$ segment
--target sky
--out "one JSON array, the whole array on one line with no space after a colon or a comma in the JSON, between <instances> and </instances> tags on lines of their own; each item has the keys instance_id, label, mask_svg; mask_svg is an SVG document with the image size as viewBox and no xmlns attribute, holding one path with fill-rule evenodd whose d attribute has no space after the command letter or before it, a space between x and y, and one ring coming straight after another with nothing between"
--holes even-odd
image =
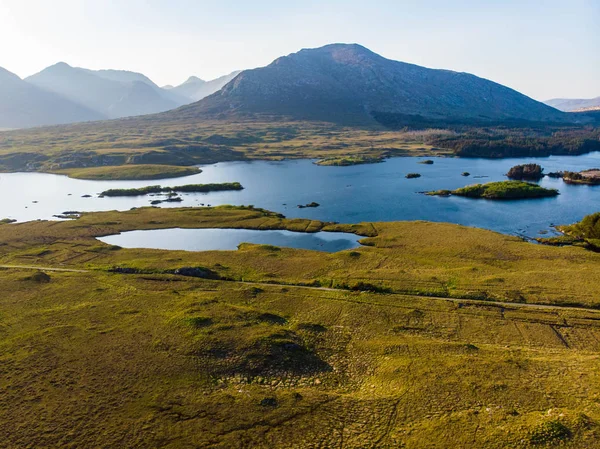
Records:
<instances>
[{"instance_id":1,"label":"sky","mask_svg":"<svg viewBox=\"0 0 600 449\"><path fill-rule=\"evenodd\" d=\"M600 96L600 0L369 0L0 0L0 66L24 78L60 61L76 66L94 69L121 69L142 72L160 85L181 83L191 75L212 79L236 70L265 66L281 55L336 42L359 43L388 58L430 67L467 72L504 84L538 100L553 98L589 98Z\"/></svg>"}]
</instances>

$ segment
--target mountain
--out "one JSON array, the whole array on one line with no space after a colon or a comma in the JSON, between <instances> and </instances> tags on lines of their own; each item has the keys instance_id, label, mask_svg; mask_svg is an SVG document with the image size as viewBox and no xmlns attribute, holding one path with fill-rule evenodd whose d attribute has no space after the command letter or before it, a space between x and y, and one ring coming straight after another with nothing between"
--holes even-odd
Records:
<instances>
[{"instance_id":1,"label":"mountain","mask_svg":"<svg viewBox=\"0 0 600 449\"><path fill-rule=\"evenodd\" d=\"M193 101L198 101L218 91L238 75L241 71L236 71L229 74L210 81L205 81L197 77L193 76L180 85L170 89L170 92L173 92L190 99Z\"/></svg>"},{"instance_id":2,"label":"mountain","mask_svg":"<svg viewBox=\"0 0 600 449\"><path fill-rule=\"evenodd\" d=\"M131 72L111 70L94 71L86 69L72 67L65 63L59 63L25 79L29 83L45 90L59 94L71 100L110 118L116 118L148 114L170 110L190 101L159 87L142 74Z\"/></svg>"},{"instance_id":3,"label":"mountain","mask_svg":"<svg viewBox=\"0 0 600 449\"><path fill-rule=\"evenodd\" d=\"M589 99L554 99L548 100L544 102L546 104L562 111L570 112L579 111L592 110L596 110L600 108L600 97Z\"/></svg>"},{"instance_id":4,"label":"mountain","mask_svg":"<svg viewBox=\"0 0 600 449\"><path fill-rule=\"evenodd\" d=\"M186 96L179 95L175 92L171 92L167 87L160 87L146 76L140 73L122 70L96 70L96 71L84 69L91 73L92 73L105 79L122 83L133 83L140 82L149 86L160 96L176 104L179 106L190 103L190 99Z\"/></svg>"},{"instance_id":5,"label":"mountain","mask_svg":"<svg viewBox=\"0 0 600 449\"><path fill-rule=\"evenodd\" d=\"M0 128L22 128L38 126L62 124L107 119L104 115L78 104L52 92L48 92L24 81L14 74L0 67Z\"/></svg>"},{"instance_id":6,"label":"mountain","mask_svg":"<svg viewBox=\"0 0 600 449\"><path fill-rule=\"evenodd\" d=\"M296 119L321 120L343 122L366 123L383 114L420 116L430 119L466 119L482 121L516 119L540 121L560 121L566 119L566 114L499 84L467 73L432 69L387 59L357 44L332 44L321 48L304 50L278 59L266 67L242 72L218 92L201 101L168 113L185 117L224 116L254 114L281 115Z\"/></svg>"},{"instance_id":7,"label":"mountain","mask_svg":"<svg viewBox=\"0 0 600 449\"><path fill-rule=\"evenodd\" d=\"M105 79L122 83L126 83L141 82L145 83L153 87L159 88L155 83L146 76L140 73L130 71L109 69L107 70L98 70L80 69L85 71L96 75Z\"/></svg>"}]
</instances>

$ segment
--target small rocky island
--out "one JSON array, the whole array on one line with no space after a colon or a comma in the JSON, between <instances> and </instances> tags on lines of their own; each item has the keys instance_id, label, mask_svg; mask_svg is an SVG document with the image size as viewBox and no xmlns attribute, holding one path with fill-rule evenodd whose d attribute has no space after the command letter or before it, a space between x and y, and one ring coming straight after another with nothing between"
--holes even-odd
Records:
<instances>
[{"instance_id":1,"label":"small rocky island","mask_svg":"<svg viewBox=\"0 0 600 449\"><path fill-rule=\"evenodd\" d=\"M314 162L315 165L324 166L347 166L378 163L384 162L384 158L379 156L351 155L353 156L344 156L330 157L321 159Z\"/></svg>"},{"instance_id":2,"label":"small rocky island","mask_svg":"<svg viewBox=\"0 0 600 449\"><path fill-rule=\"evenodd\" d=\"M545 176L543 172L544 170L540 165L536 164L523 164L521 165L513 166L506 175L508 178L516 180L540 180Z\"/></svg>"},{"instance_id":3,"label":"small rocky island","mask_svg":"<svg viewBox=\"0 0 600 449\"><path fill-rule=\"evenodd\" d=\"M315 208L320 206L320 204L316 202L312 201L314 202L309 203L305 205L298 205L297 207L301 209L306 208Z\"/></svg>"},{"instance_id":4,"label":"small rocky island","mask_svg":"<svg viewBox=\"0 0 600 449\"><path fill-rule=\"evenodd\" d=\"M421 174L417 173L409 173L404 177L407 179L411 179L420 178L421 176Z\"/></svg>"},{"instance_id":5,"label":"small rocky island","mask_svg":"<svg viewBox=\"0 0 600 449\"><path fill-rule=\"evenodd\" d=\"M552 197L559 195L558 190L544 188L538 185L526 182L518 181L501 181L482 184L471 185L454 190L441 190L430 192L426 192L427 195L434 196L460 196L472 198L479 198L497 200L527 199L534 198Z\"/></svg>"}]
</instances>

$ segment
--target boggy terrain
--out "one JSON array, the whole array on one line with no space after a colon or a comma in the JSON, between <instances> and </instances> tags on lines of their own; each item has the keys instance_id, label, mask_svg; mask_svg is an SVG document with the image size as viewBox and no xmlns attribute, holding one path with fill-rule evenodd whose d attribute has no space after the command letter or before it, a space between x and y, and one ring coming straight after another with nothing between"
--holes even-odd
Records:
<instances>
[{"instance_id":1,"label":"boggy terrain","mask_svg":"<svg viewBox=\"0 0 600 449\"><path fill-rule=\"evenodd\" d=\"M292 121L284 117L272 117L271 122L264 119L204 120L160 114L150 116L109 121L0 132L0 171L80 172L80 168L129 165L165 165L186 166L238 160L271 160L311 158L343 162L339 165L351 165L366 158L372 161L387 157L404 156L449 156L494 158L509 157L530 157L556 155L578 155L600 150L600 129L597 124L588 126L517 124L510 126L503 123L481 125L477 122L458 124L443 122L421 124L411 121L392 124L383 123L370 126L344 126L326 122Z\"/></svg>"},{"instance_id":2,"label":"boggy terrain","mask_svg":"<svg viewBox=\"0 0 600 449\"><path fill-rule=\"evenodd\" d=\"M215 448L278 447L412 448L423 447L523 448L550 445L583 448L594 447L600 439L599 380L600 312L596 310L600 293L600 255L582 248L533 245L514 237L443 223L410 222L345 225L293 219L250 207L221 207L201 209L152 209L84 214L77 221L0 224L0 325L1 365L0 434L6 447L211 447ZM120 248L100 243L95 237L133 229L177 227L233 228L349 231L365 236L363 248L333 254L246 244L237 251L186 252Z\"/></svg>"}]
</instances>

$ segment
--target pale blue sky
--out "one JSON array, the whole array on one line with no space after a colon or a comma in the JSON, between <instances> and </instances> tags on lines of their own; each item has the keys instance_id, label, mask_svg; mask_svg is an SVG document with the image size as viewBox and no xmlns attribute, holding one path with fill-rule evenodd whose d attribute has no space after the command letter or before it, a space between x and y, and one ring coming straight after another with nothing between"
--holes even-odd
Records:
<instances>
[{"instance_id":1,"label":"pale blue sky","mask_svg":"<svg viewBox=\"0 0 600 449\"><path fill-rule=\"evenodd\" d=\"M502 83L537 99L557 97L594 97L600 95L600 0L487 0L404 0L287 0L214 0L0 0L0 66L25 77L59 61L92 69L113 68L143 72L160 85L182 83L190 74L210 79L235 70L266 65L281 55L334 42L357 42L386 57L430 67L469 72Z\"/></svg>"}]
</instances>

